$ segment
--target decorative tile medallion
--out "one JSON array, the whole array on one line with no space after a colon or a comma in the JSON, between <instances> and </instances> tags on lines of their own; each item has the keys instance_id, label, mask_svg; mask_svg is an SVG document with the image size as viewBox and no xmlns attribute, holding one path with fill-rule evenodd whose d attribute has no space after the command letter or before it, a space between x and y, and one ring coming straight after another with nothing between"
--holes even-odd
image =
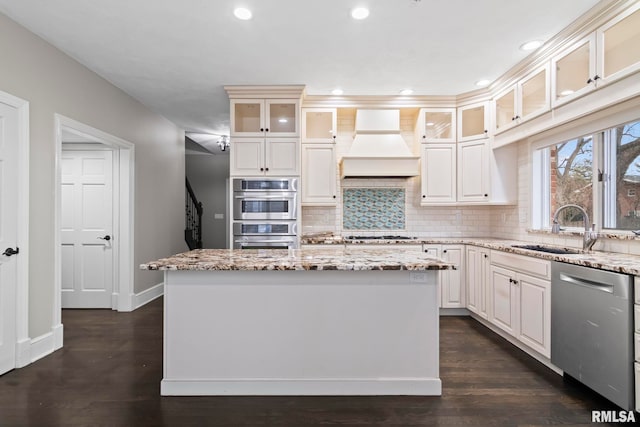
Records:
<instances>
[{"instance_id":1,"label":"decorative tile medallion","mask_svg":"<svg viewBox=\"0 0 640 427\"><path fill-rule=\"evenodd\" d=\"M405 190L400 188L345 188L343 191L343 229L348 230L394 230L405 229Z\"/></svg>"}]
</instances>

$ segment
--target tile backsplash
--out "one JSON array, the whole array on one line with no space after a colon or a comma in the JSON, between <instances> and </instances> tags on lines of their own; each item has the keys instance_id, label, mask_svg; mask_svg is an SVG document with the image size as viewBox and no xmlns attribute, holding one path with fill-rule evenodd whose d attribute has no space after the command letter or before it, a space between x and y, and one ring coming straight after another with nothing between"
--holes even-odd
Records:
<instances>
[{"instance_id":1,"label":"tile backsplash","mask_svg":"<svg viewBox=\"0 0 640 427\"><path fill-rule=\"evenodd\" d=\"M343 191L343 230L404 230L406 226L405 215L405 190L401 188L345 188Z\"/></svg>"}]
</instances>

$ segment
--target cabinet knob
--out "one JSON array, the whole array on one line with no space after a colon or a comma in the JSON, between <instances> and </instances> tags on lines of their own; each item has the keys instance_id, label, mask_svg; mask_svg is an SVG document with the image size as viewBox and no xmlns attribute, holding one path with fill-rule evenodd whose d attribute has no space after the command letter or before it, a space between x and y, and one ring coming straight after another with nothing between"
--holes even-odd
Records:
<instances>
[{"instance_id":1,"label":"cabinet knob","mask_svg":"<svg viewBox=\"0 0 640 427\"><path fill-rule=\"evenodd\" d=\"M336 135L334 135L331 137L335 140L336 139Z\"/></svg>"},{"instance_id":2,"label":"cabinet knob","mask_svg":"<svg viewBox=\"0 0 640 427\"><path fill-rule=\"evenodd\" d=\"M422 138L425 139L426 139L426 135L423 135Z\"/></svg>"},{"instance_id":3,"label":"cabinet knob","mask_svg":"<svg viewBox=\"0 0 640 427\"><path fill-rule=\"evenodd\" d=\"M599 77L601 76L595 75L593 79L593 81L595 81L601 78Z\"/></svg>"},{"instance_id":4,"label":"cabinet knob","mask_svg":"<svg viewBox=\"0 0 640 427\"><path fill-rule=\"evenodd\" d=\"M262 167L261 166L260 171L264 171L264 168Z\"/></svg>"},{"instance_id":5,"label":"cabinet knob","mask_svg":"<svg viewBox=\"0 0 640 427\"><path fill-rule=\"evenodd\" d=\"M447 252L446 248L444 251L443 249L443 253L447 253Z\"/></svg>"},{"instance_id":6,"label":"cabinet knob","mask_svg":"<svg viewBox=\"0 0 640 427\"><path fill-rule=\"evenodd\" d=\"M488 194L484 194L484 197L488 197Z\"/></svg>"},{"instance_id":7,"label":"cabinet knob","mask_svg":"<svg viewBox=\"0 0 640 427\"><path fill-rule=\"evenodd\" d=\"M336 195L333 195L334 200L336 197Z\"/></svg>"},{"instance_id":8,"label":"cabinet knob","mask_svg":"<svg viewBox=\"0 0 640 427\"><path fill-rule=\"evenodd\" d=\"M484 258L488 258L488 255L487 254L483 254Z\"/></svg>"},{"instance_id":9,"label":"cabinet knob","mask_svg":"<svg viewBox=\"0 0 640 427\"><path fill-rule=\"evenodd\" d=\"M422 195L422 198L426 198L426 195Z\"/></svg>"},{"instance_id":10,"label":"cabinet knob","mask_svg":"<svg viewBox=\"0 0 640 427\"><path fill-rule=\"evenodd\" d=\"M516 121L518 119L520 119L520 117L521 116L517 115L515 117Z\"/></svg>"},{"instance_id":11,"label":"cabinet knob","mask_svg":"<svg viewBox=\"0 0 640 427\"><path fill-rule=\"evenodd\" d=\"M265 167L265 171L269 171L269 170L268 166L266 169Z\"/></svg>"},{"instance_id":12,"label":"cabinet knob","mask_svg":"<svg viewBox=\"0 0 640 427\"><path fill-rule=\"evenodd\" d=\"M485 129L484 132L486 135L488 132L488 130Z\"/></svg>"},{"instance_id":13,"label":"cabinet knob","mask_svg":"<svg viewBox=\"0 0 640 427\"><path fill-rule=\"evenodd\" d=\"M589 78L586 83L589 84L593 82L593 79L591 78Z\"/></svg>"},{"instance_id":14,"label":"cabinet knob","mask_svg":"<svg viewBox=\"0 0 640 427\"><path fill-rule=\"evenodd\" d=\"M260 128L260 131L263 132L264 132L264 128Z\"/></svg>"},{"instance_id":15,"label":"cabinet knob","mask_svg":"<svg viewBox=\"0 0 640 427\"><path fill-rule=\"evenodd\" d=\"M269 128L266 128L265 131L268 132L269 132Z\"/></svg>"}]
</instances>

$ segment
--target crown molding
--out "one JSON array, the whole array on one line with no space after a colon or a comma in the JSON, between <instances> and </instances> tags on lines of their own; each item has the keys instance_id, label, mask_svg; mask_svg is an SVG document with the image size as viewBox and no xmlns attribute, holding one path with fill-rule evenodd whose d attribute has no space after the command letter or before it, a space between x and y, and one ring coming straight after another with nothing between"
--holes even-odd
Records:
<instances>
[{"instance_id":1,"label":"crown molding","mask_svg":"<svg viewBox=\"0 0 640 427\"><path fill-rule=\"evenodd\" d=\"M395 95L391 96L366 96L362 95L354 96L314 95L306 95L303 100L303 107L316 108L365 108L419 108L427 106L431 107L456 108L456 96L401 96Z\"/></svg>"},{"instance_id":2,"label":"crown molding","mask_svg":"<svg viewBox=\"0 0 640 427\"><path fill-rule=\"evenodd\" d=\"M230 99L268 98L273 98L280 99L293 98L298 99L304 96L306 85L229 85L224 87Z\"/></svg>"}]
</instances>

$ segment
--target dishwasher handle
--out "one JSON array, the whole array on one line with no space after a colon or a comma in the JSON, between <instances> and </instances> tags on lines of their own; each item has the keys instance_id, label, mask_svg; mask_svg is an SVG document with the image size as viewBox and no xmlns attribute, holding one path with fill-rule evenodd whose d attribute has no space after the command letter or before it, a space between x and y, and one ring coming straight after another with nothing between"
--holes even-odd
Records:
<instances>
[{"instance_id":1,"label":"dishwasher handle","mask_svg":"<svg viewBox=\"0 0 640 427\"><path fill-rule=\"evenodd\" d=\"M612 294L614 293L614 286L606 283L597 282L582 278L580 278L564 273L560 273L559 277L561 281L580 286L588 288L593 289Z\"/></svg>"}]
</instances>

